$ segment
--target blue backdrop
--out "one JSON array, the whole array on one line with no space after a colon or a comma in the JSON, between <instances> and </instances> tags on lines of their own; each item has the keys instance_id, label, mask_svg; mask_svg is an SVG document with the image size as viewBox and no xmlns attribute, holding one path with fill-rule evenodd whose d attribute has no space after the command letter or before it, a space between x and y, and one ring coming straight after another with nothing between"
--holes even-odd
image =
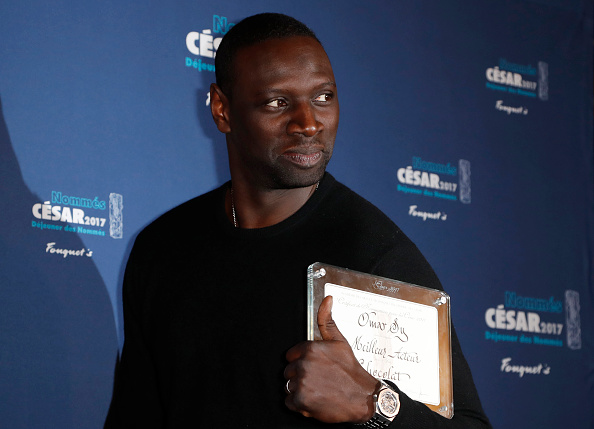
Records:
<instances>
[{"instance_id":1,"label":"blue backdrop","mask_svg":"<svg viewBox=\"0 0 594 429\"><path fill-rule=\"evenodd\" d=\"M289 1L133 2L70 0L50 3L30 0L0 3L0 195L6 203L0 223L0 427L12 428L47 427L100 428L109 404L117 352L122 343L121 280L127 256L136 234L159 214L192 197L216 187L228 179L225 143L210 119L207 91L214 78L214 55L220 39L241 17L264 11L281 11L301 19L315 30L331 58L339 87L341 122L334 158L328 168L336 177L380 207L414 240L433 266L452 299L453 318L485 408L495 428L594 428L594 340L593 233L594 219L592 2L588 1L374 1ZM177 225L178 230L190 230L194 225Z\"/></svg>"}]
</instances>

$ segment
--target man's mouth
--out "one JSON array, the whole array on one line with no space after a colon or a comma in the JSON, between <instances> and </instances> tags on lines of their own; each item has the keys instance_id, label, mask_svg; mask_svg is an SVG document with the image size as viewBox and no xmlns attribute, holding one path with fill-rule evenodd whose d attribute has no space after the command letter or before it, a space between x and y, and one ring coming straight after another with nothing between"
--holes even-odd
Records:
<instances>
[{"instance_id":1,"label":"man's mouth","mask_svg":"<svg viewBox=\"0 0 594 429\"><path fill-rule=\"evenodd\" d=\"M312 167L322 160L322 150L317 150L313 151L309 150L304 150L300 151L294 150L283 153L282 157L286 159L292 163L304 168Z\"/></svg>"}]
</instances>

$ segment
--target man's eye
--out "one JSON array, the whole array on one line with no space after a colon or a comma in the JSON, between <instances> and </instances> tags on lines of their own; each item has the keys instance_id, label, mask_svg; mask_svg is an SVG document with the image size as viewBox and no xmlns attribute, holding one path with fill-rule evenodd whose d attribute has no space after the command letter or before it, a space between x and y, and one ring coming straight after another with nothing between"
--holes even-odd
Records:
<instances>
[{"instance_id":1,"label":"man's eye","mask_svg":"<svg viewBox=\"0 0 594 429\"><path fill-rule=\"evenodd\" d=\"M280 99L274 99L267 103L266 106L276 108L282 107L286 106L286 102L284 100Z\"/></svg>"},{"instance_id":2,"label":"man's eye","mask_svg":"<svg viewBox=\"0 0 594 429\"><path fill-rule=\"evenodd\" d=\"M331 100L332 98L332 94L326 93L324 93L315 98L314 101L319 102L327 102Z\"/></svg>"}]
</instances>

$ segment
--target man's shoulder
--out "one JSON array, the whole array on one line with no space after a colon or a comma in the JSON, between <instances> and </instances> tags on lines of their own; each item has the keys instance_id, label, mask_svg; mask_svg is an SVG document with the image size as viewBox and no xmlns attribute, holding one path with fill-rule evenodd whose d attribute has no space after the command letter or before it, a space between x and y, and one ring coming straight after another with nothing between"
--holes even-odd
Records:
<instances>
[{"instance_id":1,"label":"man's shoulder","mask_svg":"<svg viewBox=\"0 0 594 429\"><path fill-rule=\"evenodd\" d=\"M377 207L365 198L338 181L333 180L324 199L316 215L316 221L324 231L323 235L329 240L343 243L345 247L355 249L359 252L368 256L371 261L395 248L408 249L412 244L406 236L390 218Z\"/></svg>"},{"instance_id":2,"label":"man's shoulder","mask_svg":"<svg viewBox=\"0 0 594 429\"><path fill-rule=\"evenodd\" d=\"M320 216L328 217L324 223L325 239L341 245L333 248L339 262L348 261L363 271L407 282L434 288L442 288L432 269L417 247L391 219L376 206L346 186L334 180L326 199L326 204L320 211Z\"/></svg>"},{"instance_id":3,"label":"man's shoulder","mask_svg":"<svg viewBox=\"0 0 594 429\"><path fill-rule=\"evenodd\" d=\"M174 241L179 243L181 237L187 237L189 238L200 230L211 227L216 218L218 203L221 198L222 187L213 190L189 200L171 209L158 217L145 227L138 235L136 239L136 244L152 243L165 245L167 241Z\"/></svg>"},{"instance_id":4,"label":"man's shoulder","mask_svg":"<svg viewBox=\"0 0 594 429\"><path fill-rule=\"evenodd\" d=\"M365 198L342 183L330 176L332 182L330 191L326 199L326 208L331 208L335 213L334 215L347 222L356 223L360 228L383 229L387 229L396 232L400 232L398 226L383 212L376 206Z\"/></svg>"}]
</instances>

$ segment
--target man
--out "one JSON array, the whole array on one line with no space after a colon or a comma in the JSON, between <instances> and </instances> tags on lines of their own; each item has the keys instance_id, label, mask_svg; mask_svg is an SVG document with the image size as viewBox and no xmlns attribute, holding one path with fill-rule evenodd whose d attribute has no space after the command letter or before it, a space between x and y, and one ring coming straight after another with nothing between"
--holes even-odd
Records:
<instances>
[{"instance_id":1,"label":"man","mask_svg":"<svg viewBox=\"0 0 594 429\"><path fill-rule=\"evenodd\" d=\"M319 308L318 322L325 341L306 342L306 269L312 263L318 261L441 289L438 279L412 242L379 210L324 172L334 146L339 114L337 90L332 68L323 48L311 30L292 18L277 14L262 14L242 20L224 37L216 56L217 83L211 86L211 111L217 128L226 136L232 182L171 210L145 229L138 237L128 263L124 284L125 343L115 382L114 395L105 427L276 427L322 427L329 423L366 423L371 427L489 427L455 334L453 338L455 417L449 421L408 397L394 385L386 386L369 375L358 362L331 317L331 298L327 298ZM390 389L399 404L399 414L386 420L378 416L374 396L381 389Z\"/></svg>"}]
</instances>

